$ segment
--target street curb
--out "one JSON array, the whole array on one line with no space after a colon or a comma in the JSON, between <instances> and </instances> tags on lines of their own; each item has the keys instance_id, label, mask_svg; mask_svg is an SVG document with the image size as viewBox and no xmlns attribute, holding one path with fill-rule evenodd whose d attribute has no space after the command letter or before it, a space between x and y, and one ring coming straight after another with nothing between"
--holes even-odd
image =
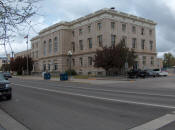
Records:
<instances>
[{"instance_id":1,"label":"street curb","mask_svg":"<svg viewBox=\"0 0 175 130\"><path fill-rule=\"evenodd\" d=\"M0 109L0 124L4 129L1 130L30 130L27 128L23 125L17 121L5 112L4 111Z\"/></svg>"},{"instance_id":2,"label":"street curb","mask_svg":"<svg viewBox=\"0 0 175 130\"><path fill-rule=\"evenodd\" d=\"M0 123L0 130L5 130L2 126Z\"/></svg>"}]
</instances>

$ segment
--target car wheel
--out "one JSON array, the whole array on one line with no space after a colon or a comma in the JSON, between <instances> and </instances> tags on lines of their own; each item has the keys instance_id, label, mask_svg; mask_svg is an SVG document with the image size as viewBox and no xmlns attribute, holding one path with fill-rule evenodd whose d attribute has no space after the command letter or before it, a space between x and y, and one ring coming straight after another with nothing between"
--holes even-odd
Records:
<instances>
[{"instance_id":1,"label":"car wheel","mask_svg":"<svg viewBox=\"0 0 175 130\"><path fill-rule=\"evenodd\" d=\"M7 95L6 98L7 100L11 100L12 96L11 94Z\"/></svg>"}]
</instances>

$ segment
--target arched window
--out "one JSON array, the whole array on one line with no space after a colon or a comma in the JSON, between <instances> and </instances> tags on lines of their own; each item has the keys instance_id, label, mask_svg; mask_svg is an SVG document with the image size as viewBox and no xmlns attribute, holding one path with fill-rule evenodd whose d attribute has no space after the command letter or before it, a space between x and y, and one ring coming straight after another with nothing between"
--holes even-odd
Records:
<instances>
[{"instance_id":1,"label":"arched window","mask_svg":"<svg viewBox=\"0 0 175 130\"><path fill-rule=\"evenodd\" d=\"M56 36L54 39L54 52L57 52L58 50L58 38Z\"/></svg>"},{"instance_id":2,"label":"arched window","mask_svg":"<svg viewBox=\"0 0 175 130\"><path fill-rule=\"evenodd\" d=\"M52 51L52 41L53 40L49 39L49 52L51 55Z\"/></svg>"}]
</instances>

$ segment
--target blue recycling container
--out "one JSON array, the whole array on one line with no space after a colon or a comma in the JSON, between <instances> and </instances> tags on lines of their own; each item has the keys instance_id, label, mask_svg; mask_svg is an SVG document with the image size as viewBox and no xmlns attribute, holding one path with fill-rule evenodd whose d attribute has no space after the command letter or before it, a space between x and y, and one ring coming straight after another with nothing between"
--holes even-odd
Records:
<instances>
[{"instance_id":1,"label":"blue recycling container","mask_svg":"<svg viewBox=\"0 0 175 130\"><path fill-rule=\"evenodd\" d=\"M44 80L47 80L47 73L44 73Z\"/></svg>"},{"instance_id":2,"label":"blue recycling container","mask_svg":"<svg viewBox=\"0 0 175 130\"><path fill-rule=\"evenodd\" d=\"M61 73L60 76L60 81L64 81L68 80L68 74L66 73Z\"/></svg>"},{"instance_id":3,"label":"blue recycling container","mask_svg":"<svg viewBox=\"0 0 175 130\"><path fill-rule=\"evenodd\" d=\"M44 73L44 80L50 80L51 76L51 74L49 73Z\"/></svg>"},{"instance_id":4,"label":"blue recycling container","mask_svg":"<svg viewBox=\"0 0 175 130\"><path fill-rule=\"evenodd\" d=\"M51 78L51 74L49 73L47 73L47 80L50 80Z\"/></svg>"}]
</instances>

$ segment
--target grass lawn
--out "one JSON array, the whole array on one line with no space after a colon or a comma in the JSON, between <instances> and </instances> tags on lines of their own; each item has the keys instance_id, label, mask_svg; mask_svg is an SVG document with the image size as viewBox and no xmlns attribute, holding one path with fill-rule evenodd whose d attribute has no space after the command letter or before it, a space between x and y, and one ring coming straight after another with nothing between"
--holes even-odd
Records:
<instances>
[{"instance_id":1,"label":"grass lawn","mask_svg":"<svg viewBox=\"0 0 175 130\"><path fill-rule=\"evenodd\" d=\"M76 78L74 79L88 79L90 77L87 75L77 75L72 77Z\"/></svg>"}]
</instances>

